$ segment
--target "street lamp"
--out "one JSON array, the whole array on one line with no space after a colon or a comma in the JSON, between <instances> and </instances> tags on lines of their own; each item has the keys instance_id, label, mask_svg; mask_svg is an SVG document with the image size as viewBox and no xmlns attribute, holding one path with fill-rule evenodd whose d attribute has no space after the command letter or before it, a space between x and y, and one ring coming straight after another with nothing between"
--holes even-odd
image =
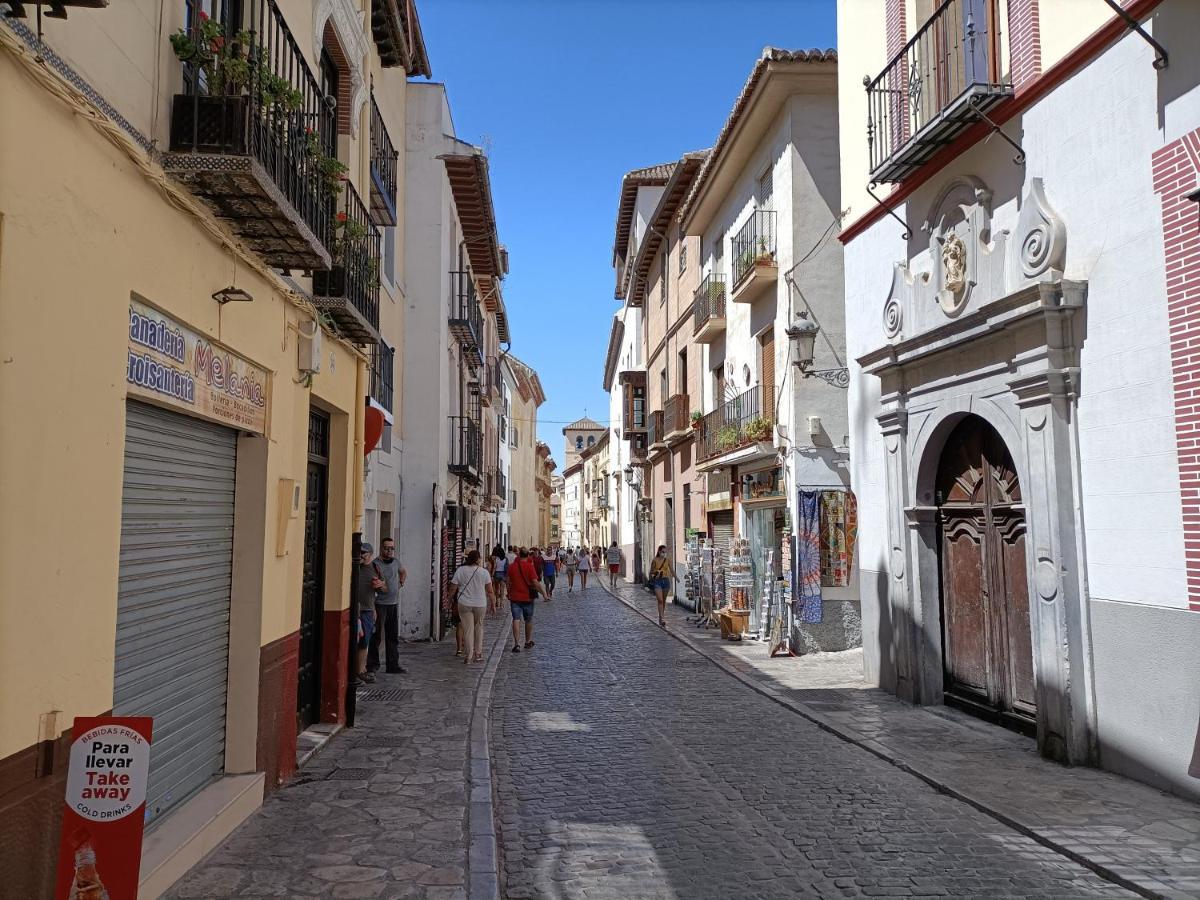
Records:
<instances>
[{"instance_id":1,"label":"street lamp","mask_svg":"<svg viewBox=\"0 0 1200 900\"><path fill-rule=\"evenodd\" d=\"M816 322L808 318L807 312L801 311L799 316L785 332L789 340L792 363L804 378L817 377L836 387L848 389L849 383L848 367L821 369L813 369L815 344L820 328Z\"/></svg>"}]
</instances>

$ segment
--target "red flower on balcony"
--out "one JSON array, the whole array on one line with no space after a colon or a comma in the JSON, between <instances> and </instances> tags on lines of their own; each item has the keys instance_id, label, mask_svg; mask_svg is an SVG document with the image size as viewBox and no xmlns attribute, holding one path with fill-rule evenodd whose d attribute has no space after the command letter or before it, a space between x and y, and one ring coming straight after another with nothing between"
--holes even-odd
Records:
<instances>
[{"instance_id":1,"label":"red flower on balcony","mask_svg":"<svg viewBox=\"0 0 1200 900\"><path fill-rule=\"evenodd\" d=\"M348 217L345 212L338 212L336 215L336 219L339 223L343 223L347 221Z\"/></svg>"},{"instance_id":2,"label":"red flower on balcony","mask_svg":"<svg viewBox=\"0 0 1200 900\"><path fill-rule=\"evenodd\" d=\"M207 13L202 10L198 13L200 22L204 22L208 21L209 17Z\"/></svg>"}]
</instances>

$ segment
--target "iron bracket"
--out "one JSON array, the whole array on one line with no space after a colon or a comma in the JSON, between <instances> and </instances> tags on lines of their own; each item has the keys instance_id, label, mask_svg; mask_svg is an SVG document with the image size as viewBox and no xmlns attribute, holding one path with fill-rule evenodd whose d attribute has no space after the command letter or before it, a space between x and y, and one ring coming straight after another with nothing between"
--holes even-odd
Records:
<instances>
[{"instance_id":1,"label":"iron bracket","mask_svg":"<svg viewBox=\"0 0 1200 900\"><path fill-rule=\"evenodd\" d=\"M816 370L812 369L801 370L804 378L815 377L819 378L832 386L845 389L848 388L850 381L848 367L840 367L842 368L820 369Z\"/></svg>"},{"instance_id":2,"label":"iron bracket","mask_svg":"<svg viewBox=\"0 0 1200 900\"><path fill-rule=\"evenodd\" d=\"M1021 165L1025 164L1026 156L1022 147L1002 130L1001 126L996 123L988 116L972 101L971 108L975 115L992 129L992 134L997 135L1007 143L1017 152L1013 159L1014 164Z\"/></svg>"},{"instance_id":3,"label":"iron bracket","mask_svg":"<svg viewBox=\"0 0 1200 900\"><path fill-rule=\"evenodd\" d=\"M868 193L875 201L879 206L884 207L886 213L897 221L904 228L903 239L907 241L912 237L912 232L908 227L906 222L898 216L892 208L886 206L883 200L876 195L873 189L877 183L872 181L868 185L866 189Z\"/></svg>"},{"instance_id":4,"label":"iron bracket","mask_svg":"<svg viewBox=\"0 0 1200 900\"><path fill-rule=\"evenodd\" d=\"M1168 51L1152 36L1147 32L1138 21L1125 10L1117 0L1104 0L1123 20L1129 29L1140 35L1148 44L1154 48L1156 55L1152 66L1157 70L1165 69L1169 63Z\"/></svg>"}]
</instances>

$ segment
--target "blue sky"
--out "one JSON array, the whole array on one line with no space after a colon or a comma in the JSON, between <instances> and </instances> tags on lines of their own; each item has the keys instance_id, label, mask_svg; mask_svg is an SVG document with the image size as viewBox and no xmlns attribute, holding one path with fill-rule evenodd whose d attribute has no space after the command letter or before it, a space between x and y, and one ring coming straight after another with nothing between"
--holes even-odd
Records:
<instances>
[{"instance_id":1,"label":"blue sky","mask_svg":"<svg viewBox=\"0 0 1200 900\"><path fill-rule=\"evenodd\" d=\"M539 411L539 437L550 445L562 469L562 425L584 414L605 423L609 406L601 378L614 302L611 251L620 178L631 169L676 159L684 152L710 146L764 45L790 49L827 48L835 45L834 0L417 0L435 80L446 84L458 137L487 148L500 237L510 250L511 272L503 286L513 337L512 352L538 371L548 399Z\"/></svg>"}]
</instances>

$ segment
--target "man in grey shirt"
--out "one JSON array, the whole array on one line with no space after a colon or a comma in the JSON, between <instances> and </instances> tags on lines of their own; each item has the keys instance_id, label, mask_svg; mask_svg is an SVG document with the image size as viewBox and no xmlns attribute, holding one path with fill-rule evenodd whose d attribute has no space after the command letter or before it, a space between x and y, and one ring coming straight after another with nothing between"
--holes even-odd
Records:
<instances>
[{"instance_id":1,"label":"man in grey shirt","mask_svg":"<svg viewBox=\"0 0 1200 900\"><path fill-rule=\"evenodd\" d=\"M404 585L407 574L403 565L395 556L395 542L391 537L382 539L380 555L373 564L378 583L375 594L376 623L370 646L366 668L372 673L380 668L380 642L384 641L385 649L386 672L390 674L402 674L407 672L399 663L399 590Z\"/></svg>"}]
</instances>

